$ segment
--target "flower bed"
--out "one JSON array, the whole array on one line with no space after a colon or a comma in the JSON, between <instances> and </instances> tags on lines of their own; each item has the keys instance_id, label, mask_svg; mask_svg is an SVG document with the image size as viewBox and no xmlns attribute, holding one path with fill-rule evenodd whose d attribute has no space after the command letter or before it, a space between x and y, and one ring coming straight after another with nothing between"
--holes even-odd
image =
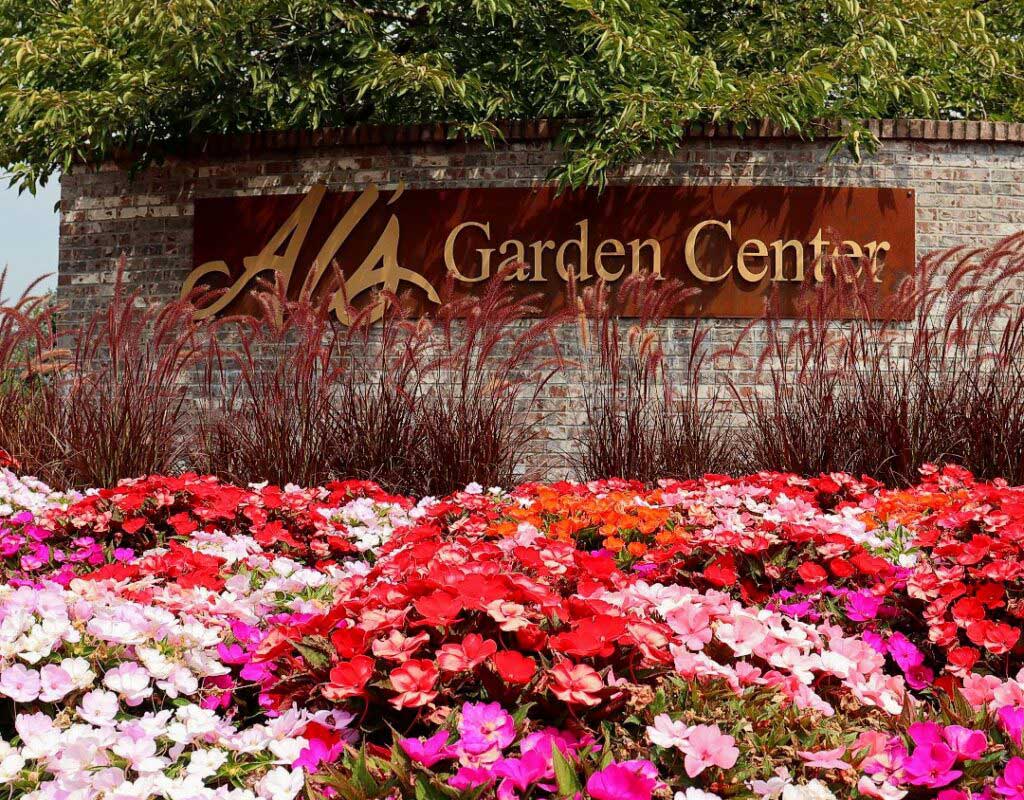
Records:
<instances>
[{"instance_id":1,"label":"flower bed","mask_svg":"<svg viewBox=\"0 0 1024 800\"><path fill-rule=\"evenodd\" d=\"M201 476L151 477L77 495L56 494L36 482L0 471L0 545L6 581L0 586L0 776L16 798L296 798L578 797L600 800L875 797L1016 798L1024 799L1024 647L1019 634L1024 610L1024 489L976 481L963 470L927 468L916 486L898 492L843 474L807 478L773 473L644 487L626 482L524 484L508 492L471 487L450 497L415 499L388 495L372 483L351 481L314 488L230 485Z\"/></svg>"}]
</instances>

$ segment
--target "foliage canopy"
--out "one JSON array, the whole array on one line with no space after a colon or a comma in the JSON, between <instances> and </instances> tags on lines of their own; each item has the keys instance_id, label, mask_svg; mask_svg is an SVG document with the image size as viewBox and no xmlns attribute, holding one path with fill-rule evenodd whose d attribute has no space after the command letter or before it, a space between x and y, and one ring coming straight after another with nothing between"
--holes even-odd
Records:
<instances>
[{"instance_id":1,"label":"foliage canopy","mask_svg":"<svg viewBox=\"0 0 1024 800\"><path fill-rule=\"evenodd\" d=\"M813 137L820 120L851 121L843 142L855 150L873 142L857 121L869 117L913 116L1024 119L1024 2L1018 0L402 0L0 0L0 167L10 168L16 182L28 189L81 159L98 160L127 145L148 159L169 152L184 136L376 122L453 121L469 136L493 137L495 120L542 117L572 120L563 130L566 157L558 176L570 185L601 181L607 169L656 148L673 145L689 122L768 120Z\"/></svg>"}]
</instances>

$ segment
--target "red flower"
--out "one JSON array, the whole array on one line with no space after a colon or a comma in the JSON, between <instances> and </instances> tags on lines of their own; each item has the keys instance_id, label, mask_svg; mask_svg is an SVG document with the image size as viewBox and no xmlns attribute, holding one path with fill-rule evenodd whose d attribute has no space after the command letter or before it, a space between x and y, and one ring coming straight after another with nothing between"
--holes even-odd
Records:
<instances>
[{"instance_id":1,"label":"red flower","mask_svg":"<svg viewBox=\"0 0 1024 800\"><path fill-rule=\"evenodd\" d=\"M457 619L463 608L463 604L460 598L446 591L439 591L415 600L414 607L423 617L425 622L433 625L446 626Z\"/></svg>"},{"instance_id":2,"label":"red flower","mask_svg":"<svg viewBox=\"0 0 1024 800\"><path fill-rule=\"evenodd\" d=\"M366 651L368 638L367 633L360 628L352 626L335 630L331 635L331 641L341 658L351 658Z\"/></svg>"},{"instance_id":3,"label":"red flower","mask_svg":"<svg viewBox=\"0 0 1024 800\"><path fill-rule=\"evenodd\" d=\"M372 676L374 669L374 660L366 656L359 655L346 662L341 662L330 671L330 682L322 690L324 696L333 701L337 701L363 694L366 685Z\"/></svg>"},{"instance_id":4,"label":"red flower","mask_svg":"<svg viewBox=\"0 0 1024 800\"><path fill-rule=\"evenodd\" d=\"M492 660L499 674L507 683L519 685L526 684L531 680L536 670L536 664L533 659L525 656L516 651L499 651L492 656Z\"/></svg>"},{"instance_id":5,"label":"red flower","mask_svg":"<svg viewBox=\"0 0 1024 800\"><path fill-rule=\"evenodd\" d=\"M704 569L704 577L714 586L720 588L734 585L738 578L735 561L734 557L730 553L720 556Z\"/></svg>"},{"instance_id":6,"label":"red flower","mask_svg":"<svg viewBox=\"0 0 1024 800\"><path fill-rule=\"evenodd\" d=\"M129 534L134 534L142 528L149 522L145 517L134 517L125 520L121 526L124 531Z\"/></svg>"},{"instance_id":7,"label":"red flower","mask_svg":"<svg viewBox=\"0 0 1024 800\"><path fill-rule=\"evenodd\" d=\"M967 628L967 636L973 643L983 646L990 652L996 655L1004 654L1010 651L1018 641L1020 634L1019 630L1003 623L994 623L986 621L979 621L970 624Z\"/></svg>"},{"instance_id":8,"label":"red flower","mask_svg":"<svg viewBox=\"0 0 1024 800\"><path fill-rule=\"evenodd\" d=\"M812 562L808 562L803 564L797 569L797 573L803 581L812 587L816 587L823 584L827 581L828 575L825 569L818 564Z\"/></svg>"}]
</instances>

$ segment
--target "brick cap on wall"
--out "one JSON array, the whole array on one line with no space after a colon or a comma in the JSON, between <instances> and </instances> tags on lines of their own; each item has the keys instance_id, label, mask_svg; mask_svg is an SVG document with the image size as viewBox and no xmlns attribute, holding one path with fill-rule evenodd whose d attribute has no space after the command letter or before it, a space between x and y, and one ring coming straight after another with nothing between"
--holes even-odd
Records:
<instances>
[{"instance_id":1,"label":"brick cap on wall","mask_svg":"<svg viewBox=\"0 0 1024 800\"><path fill-rule=\"evenodd\" d=\"M455 125L436 123L403 126L366 124L340 128L327 128L311 131L288 131L197 137L189 140L178 153L187 156L225 156L314 149L326 147L395 146L464 142ZM903 119L867 120L865 126L881 140L906 140L1024 143L1024 123L988 121ZM736 139L805 139L810 137L788 131L775 124L764 122L743 127L732 123L690 125L683 139L731 138ZM554 140L561 126L556 120L539 119L501 123L497 126L506 142L540 142ZM838 123L823 122L818 125L820 138L835 137L843 127ZM114 160L133 160L130 151L120 151Z\"/></svg>"}]
</instances>

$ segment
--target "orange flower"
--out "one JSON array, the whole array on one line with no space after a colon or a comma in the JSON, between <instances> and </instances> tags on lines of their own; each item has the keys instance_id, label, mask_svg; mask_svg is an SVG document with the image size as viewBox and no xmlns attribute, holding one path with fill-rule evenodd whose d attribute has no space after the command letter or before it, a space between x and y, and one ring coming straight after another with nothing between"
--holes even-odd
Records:
<instances>
[{"instance_id":1,"label":"orange flower","mask_svg":"<svg viewBox=\"0 0 1024 800\"><path fill-rule=\"evenodd\" d=\"M634 557L642 557L647 551L647 547L643 542L633 541L627 547L627 552Z\"/></svg>"},{"instance_id":2,"label":"orange flower","mask_svg":"<svg viewBox=\"0 0 1024 800\"><path fill-rule=\"evenodd\" d=\"M603 546L610 551L614 553L620 552L624 546L623 540L616 537L608 537L603 542Z\"/></svg>"}]
</instances>

